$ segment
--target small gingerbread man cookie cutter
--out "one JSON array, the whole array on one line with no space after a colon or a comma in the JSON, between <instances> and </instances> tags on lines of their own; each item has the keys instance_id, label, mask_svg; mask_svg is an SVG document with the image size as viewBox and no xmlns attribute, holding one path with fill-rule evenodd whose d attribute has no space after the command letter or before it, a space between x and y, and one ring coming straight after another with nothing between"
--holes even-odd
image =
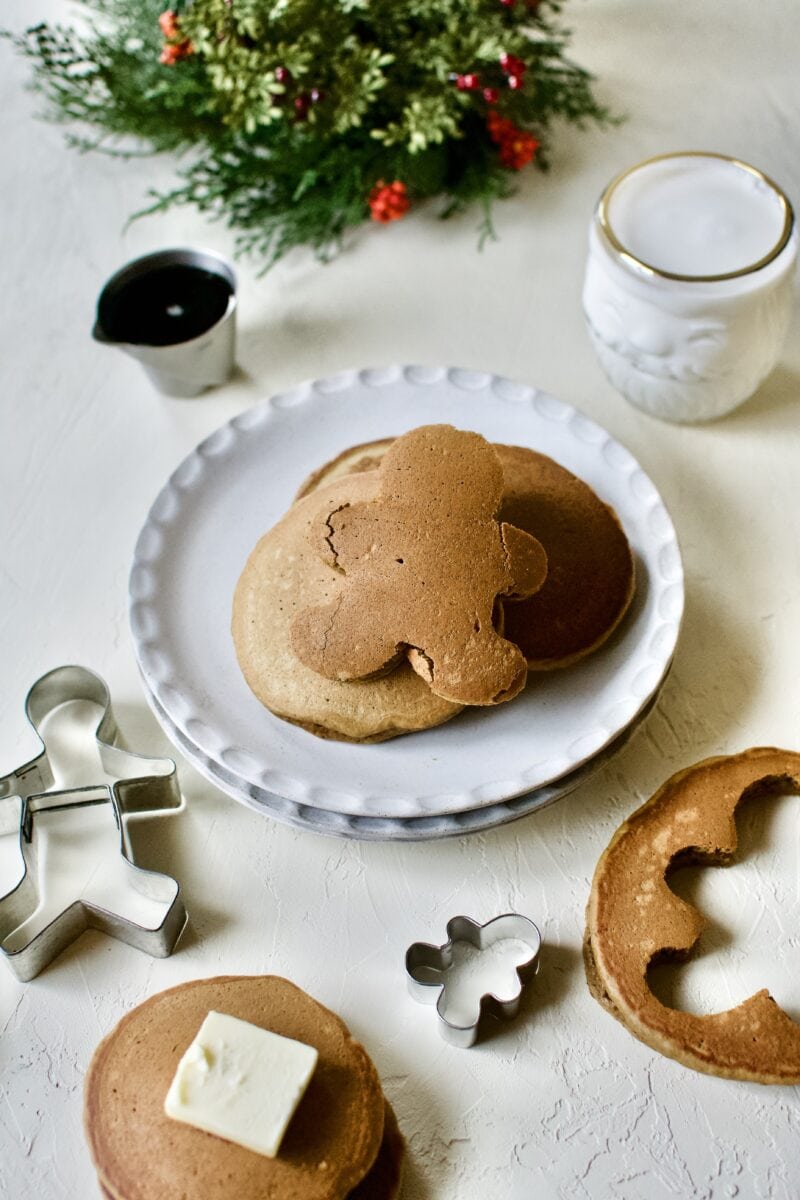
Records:
<instances>
[{"instance_id":1,"label":"small gingerbread man cookie cutter","mask_svg":"<svg viewBox=\"0 0 800 1200\"><path fill-rule=\"evenodd\" d=\"M122 749L106 683L97 675L78 665L59 666L35 682L26 696L25 712L42 750L23 766L0 778L0 836L18 836L24 872L15 887L0 897L0 951L19 981L28 982L87 928L97 929L159 958L170 955L187 921L178 882L168 875L136 867L128 845L122 817L131 814L154 814L183 807L175 763L170 759L145 757ZM46 891L49 861L46 854L40 860L36 835L37 815L62 811L65 815L88 806L108 804L119 835L125 887L143 897L157 920L146 925L78 895L39 929L33 919ZM59 706L75 700L93 702L103 710L93 732L103 769L115 782L54 790L54 774L40 729L46 717Z\"/></svg>"},{"instance_id":2,"label":"small gingerbread man cookie cutter","mask_svg":"<svg viewBox=\"0 0 800 1200\"><path fill-rule=\"evenodd\" d=\"M490 1013L508 1021L517 1015L524 986L538 971L542 940L539 928L528 918L518 913L505 913L482 925L467 916L459 915L449 920L446 928L447 942L440 946L424 943L414 943L407 949L405 966L409 991L413 998L423 1003L435 1003L441 1036L452 1045L467 1049L477 1040L484 1016ZM484 993L480 998L477 1015L474 1020L461 1024L447 1018L446 982L445 974L455 961L455 944L467 943L479 951L485 951L497 943L510 940L522 942L530 951L529 956L515 965L518 985L515 995L501 998L491 992Z\"/></svg>"}]
</instances>

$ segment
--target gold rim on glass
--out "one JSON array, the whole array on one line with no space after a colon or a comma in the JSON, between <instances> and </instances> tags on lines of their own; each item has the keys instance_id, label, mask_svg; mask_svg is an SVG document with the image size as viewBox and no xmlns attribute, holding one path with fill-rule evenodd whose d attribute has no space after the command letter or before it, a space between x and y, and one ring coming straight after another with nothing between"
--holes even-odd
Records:
<instances>
[{"instance_id":1,"label":"gold rim on glass","mask_svg":"<svg viewBox=\"0 0 800 1200\"><path fill-rule=\"evenodd\" d=\"M650 157L623 171L610 182L601 196L597 209L597 220L604 234L618 255L633 267L655 277L684 282L717 282L736 279L760 270L775 260L785 248L791 237L794 224L794 212L790 202L782 190L770 177L744 161L720 153L700 151L684 151L667 153ZM644 167L666 160L691 157L717 159L734 165L768 186L775 194L781 206L784 217L783 229L775 246L758 261L731 272L707 275L692 275L667 271L637 257L619 240L612 227L609 216L609 204L616 189L630 176Z\"/></svg>"}]
</instances>

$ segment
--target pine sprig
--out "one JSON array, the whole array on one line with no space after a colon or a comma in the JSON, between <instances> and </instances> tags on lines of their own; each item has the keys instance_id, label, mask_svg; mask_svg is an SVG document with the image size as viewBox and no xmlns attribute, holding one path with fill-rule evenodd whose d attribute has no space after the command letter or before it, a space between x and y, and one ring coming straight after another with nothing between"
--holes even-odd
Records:
<instances>
[{"instance_id":1,"label":"pine sprig","mask_svg":"<svg viewBox=\"0 0 800 1200\"><path fill-rule=\"evenodd\" d=\"M143 213L187 203L236 229L238 250L258 256L266 269L295 246L308 245L323 259L333 254L347 231L372 215L381 221L400 216L415 201L440 196L442 217L477 203L482 211L481 240L492 235L492 205L512 192L515 171L530 162L546 168L550 130L555 120L605 122L612 118L594 98L591 76L566 57L569 35L560 23L559 0L326 0L193 0L176 11L162 13L163 0L83 0L87 18L84 31L40 24L12 41L33 66L33 86L46 100L46 116L72 125L71 144L126 156L148 152L183 152L174 189L150 196Z\"/></svg>"}]
</instances>

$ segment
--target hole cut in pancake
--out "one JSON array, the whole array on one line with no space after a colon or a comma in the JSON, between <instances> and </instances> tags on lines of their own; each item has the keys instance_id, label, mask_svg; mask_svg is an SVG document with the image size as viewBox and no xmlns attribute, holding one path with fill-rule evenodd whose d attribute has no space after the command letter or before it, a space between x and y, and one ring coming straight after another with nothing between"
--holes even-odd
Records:
<instances>
[{"instance_id":1,"label":"hole cut in pancake","mask_svg":"<svg viewBox=\"0 0 800 1200\"><path fill-rule=\"evenodd\" d=\"M756 1082L794 1084L800 1082L800 1026L790 1019L764 987L733 1008L701 1016L666 1006L652 991L648 977L651 966L665 960L682 961L692 954L706 923L703 914L672 891L666 878L672 868L691 862L723 865L732 861L737 849L736 808L744 799L754 804L772 794L800 792L800 754L768 747L747 750L737 755L708 759L674 775L618 829L596 867L589 901L584 946L587 980L593 996L633 1034L654 1049L698 1071Z\"/></svg>"}]
</instances>

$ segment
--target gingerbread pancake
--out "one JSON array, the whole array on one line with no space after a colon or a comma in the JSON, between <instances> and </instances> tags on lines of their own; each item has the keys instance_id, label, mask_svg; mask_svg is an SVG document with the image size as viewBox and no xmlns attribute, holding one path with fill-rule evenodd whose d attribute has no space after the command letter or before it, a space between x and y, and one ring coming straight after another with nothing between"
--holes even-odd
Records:
<instances>
[{"instance_id":1,"label":"gingerbread pancake","mask_svg":"<svg viewBox=\"0 0 800 1200\"><path fill-rule=\"evenodd\" d=\"M542 543L547 557L548 576L540 590L528 599L503 603L503 635L521 648L531 670L544 670L570 666L600 647L618 626L632 601L635 581L632 551L616 514L583 481L545 455L523 447L495 445L504 471L505 492L498 518L531 534ZM308 477L300 487L297 500L344 474L368 471L375 467L393 439L385 439L349 449Z\"/></svg>"},{"instance_id":2,"label":"gingerbread pancake","mask_svg":"<svg viewBox=\"0 0 800 1200\"><path fill-rule=\"evenodd\" d=\"M784 791L800 792L800 754L772 748L757 748L732 756L707 759L671 777L653 797L622 824L597 865L589 901L584 952L588 983L594 997L637 1037L657 1051L701 1072L764 1083L800 1084L800 1027L784 1013L764 988L735 1008L709 1015L697 1015L668 1008L649 990L648 967L667 958L682 961L689 957L706 923L701 914L670 890L665 878L671 867L693 862L720 865L732 861L738 848L734 812L742 799L755 800Z\"/></svg>"},{"instance_id":3,"label":"gingerbread pancake","mask_svg":"<svg viewBox=\"0 0 800 1200\"><path fill-rule=\"evenodd\" d=\"M394 1200L400 1194L405 1153L405 1143L391 1105L385 1100L383 1139L376 1159L366 1176L349 1195L348 1200Z\"/></svg>"},{"instance_id":4,"label":"gingerbread pancake","mask_svg":"<svg viewBox=\"0 0 800 1200\"><path fill-rule=\"evenodd\" d=\"M390 1104L384 1100L384 1132L379 1151L375 1161L365 1177L348 1195L347 1200L395 1200L400 1193L405 1146L394 1112ZM121 1193L114 1194L101 1183L100 1190L106 1200L131 1200Z\"/></svg>"},{"instance_id":5,"label":"gingerbread pancake","mask_svg":"<svg viewBox=\"0 0 800 1200\"><path fill-rule=\"evenodd\" d=\"M275 714L322 737L359 742L377 742L402 734L439 725L458 713L462 706L438 697L407 662L379 678L356 681L329 680L301 662L292 649L290 629L295 616L310 605L336 601L345 578L316 553L308 533L322 506L370 500L376 493L376 471L326 484L294 506L256 545L238 582L233 602L232 631L239 665L249 686L260 701Z\"/></svg>"},{"instance_id":6,"label":"gingerbread pancake","mask_svg":"<svg viewBox=\"0 0 800 1200\"><path fill-rule=\"evenodd\" d=\"M84 1115L86 1135L102 1187L116 1200L239 1200L247 1196L268 1196L273 1200L343 1200L359 1185L376 1162L384 1135L384 1100L375 1068L363 1048L352 1038L343 1021L290 982L275 976L231 976L190 982L155 995L127 1014L97 1048L86 1077ZM163 1103L178 1062L212 1008L316 1047L320 1054L314 1074L288 1128L276 1158L269 1158L166 1117Z\"/></svg>"},{"instance_id":7,"label":"gingerbread pancake","mask_svg":"<svg viewBox=\"0 0 800 1200\"><path fill-rule=\"evenodd\" d=\"M380 461L378 494L371 500L323 506L310 535L319 555L343 576L337 595L300 612L291 626L292 645L300 661L330 679L359 680L385 673L405 657L437 695L457 704L490 705L511 700L525 685L528 664L518 647L495 630L493 616L498 596L530 596L541 587L547 572L546 557L538 539L496 519L505 488L502 468L496 450L482 436L443 424L418 427L394 441Z\"/></svg>"}]
</instances>

